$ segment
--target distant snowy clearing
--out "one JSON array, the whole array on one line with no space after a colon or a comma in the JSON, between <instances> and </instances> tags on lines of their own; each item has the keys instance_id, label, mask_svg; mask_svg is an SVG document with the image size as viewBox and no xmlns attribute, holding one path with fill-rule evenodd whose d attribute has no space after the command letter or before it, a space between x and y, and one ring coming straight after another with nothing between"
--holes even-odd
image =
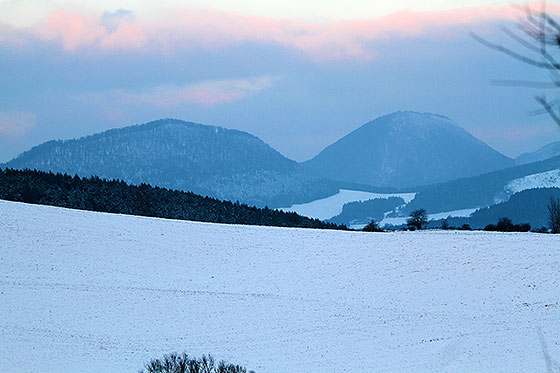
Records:
<instances>
[{"instance_id":1,"label":"distant snowy clearing","mask_svg":"<svg viewBox=\"0 0 560 373\"><path fill-rule=\"evenodd\" d=\"M304 204L297 204L287 208L281 208L281 210L288 211L294 211L301 215L322 220L327 220L341 213L344 205L351 202L361 201L359 202L375 199L386 199L392 197L399 197L404 199L405 203L410 202L414 197L416 193L404 193L388 194L364 192L365 191L347 190L341 189L337 194L323 199L317 200Z\"/></svg>"},{"instance_id":2,"label":"distant snowy clearing","mask_svg":"<svg viewBox=\"0 0 560 373\"><path fill-rule=\"evenodd\" d=\"M372 233L211 224L97 213L0 201L0 367L6 372L137 372L145 361L171 351L186 352L198 356L208 352L261 373L338 372L544 372L558 369L560 358L560 297L559 286L560 235L516 234L440 231Z\"/></svg>"},{"instance_id":3,"label":"distant snowy clearing","mask_svg":"<svg viewBox=\"0 0 560 373\"><path fill-rule=\"evenodd\" d=\"M514 194L528 189L541 188L551 188L555 187L560 188L560 169L529 175L521 178L515 179L511 181L506 185L505 190L508 194Z\"/></svg>"},{"instance_id":4,"label":"distant snowy clearing","mask_svg":"<svg viewBox=\"0 0 560 373\"><path fill-rule=\"evenodd\" d=\"M428 220L437 220L444 219L448 217L468 217L478 209L475 208L465 209L443 212L431 214L428 215ZM406 225L408 217L386 217L378 224L382 227L388 225L395 225L393 226ZM352 226L353 229L360 229L364 227L362 226L361 228L357 226Z\"/></svg>"}]
</instances>

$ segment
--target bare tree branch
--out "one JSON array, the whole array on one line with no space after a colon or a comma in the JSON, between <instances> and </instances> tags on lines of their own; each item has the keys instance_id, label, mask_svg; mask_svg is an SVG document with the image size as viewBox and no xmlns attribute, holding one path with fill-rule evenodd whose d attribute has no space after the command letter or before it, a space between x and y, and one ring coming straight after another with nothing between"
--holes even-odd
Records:
<instances>
[{"instance_id":1,"label":"bare tree branch","mask_svg":"<svg viewBox=\"0 0 560 373\"><path fill-rule=\"evenodd\" d=\"M543 89L556 89L560 87L560 62L555 56L560 50L560 24L547 11L546 2L542 1L538 9L527 3L523 6L513 6L523 13L518 19L516 27L521 35L503 26L502 31L512 40L524 48L535 54L535 56L527 55L516 51L503 45L491 42L476 34L470 33L473 38L486 47L508 56L523 63L548 71L549 77L549 82L517 80L496 80L492 82L494 85ZM534 97L542 108L531 112L532 115L547 113L554 122L560 127L560 101L557 99L549 101L543 93Z\"/></svg>"},{"instance_id":2,"label":"bare tree branch","mask_svg":"<svg viewBox=\"0 0 560 373\"><path fill-rule=\"evenodd\" d=\"M547 14L546 13L542 15L550 25L556 29L556 32L557 34L560 33L560 24L557 22L551 17Z\"/></svg>"},{"instance_id":3,"label":"bare tree branch","mask_svg":"<svg viewBox=\"0 0 560 373\"><path fill-rule=\"evenodd\" d=\"M526 40L522 38L506 27L502 27L502 31L512 39L532 51L536 53L540 53L540 48L536 47Z\"/></svg>"},{"instance_id":4,"label":"bare tree branch","mask_svg":"<svg viewBox=\"0 0 560 373\"><path fill-rule=\"evenodd\" d=\"M493 85L500 86L530 88L553 89L560 87L560 81L542 82L529 81L517 80L492 80L491 82Z\"/></svg>"},{"instance_id":5,"label":"bare tree branch","mask_svg":"<svg viewBox=\"0 0 560 373\"><path fill-rule=\"evenodd\" d=\"M556 69L556 70L560 69L560 63L555 63L553 64L536 60L532 58L527 57L501 45L493 43L485 39L474 33L471 33L471 37L483 45L489 48L505 54L518 60L525 63L544 69L552 70Z\"/></svg>"},{"instance_id":6,"label":"bare tree branch","mask_svg":"<svg viewBox=\"0 0 560 373\"><path fill-rule=\"evenodd\" d=\"M527 114L529 116L539 116L544 114L548 114L548 112L543 108L539 109L536 109L528 111Z\"/></svg>"},{"instance_id":7,"label":"bare tree branch","mask_svg":"<svg viewBox=\"0 0 560 373\"><path fill-rule=\"evenodd\" d=\"M541 94L541 96L538 95L534 97L538 103L540 103L549 115L556 123L559 127L560 125L560 117L554 110L553 105L552 105L547 101L545 96Z\"/></svg>"}]
</instances>

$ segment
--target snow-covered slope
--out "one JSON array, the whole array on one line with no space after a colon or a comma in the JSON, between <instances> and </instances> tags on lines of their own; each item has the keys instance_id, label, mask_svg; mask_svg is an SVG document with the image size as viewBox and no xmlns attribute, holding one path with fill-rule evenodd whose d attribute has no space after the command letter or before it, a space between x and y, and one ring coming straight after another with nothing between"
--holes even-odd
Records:
<instances>
[{"instance_id":1,"label":"snow-covered slope","mask_svg":"<svg viewBox=\"0 0 560 373\"><path fill-rule=\"evenodd\" d=\"M135 372L149 359L170 351L186 351L195 355L209 352L262 373L329 372L536 372L559 366L550 359L560 360L560 294L558 290L558 263L560 259L560 235L496 234L485 232L409 232L380 234L208 224L86 212L0 201L0 367L6 372Z\"/></svg>"},{"instance_id":2,"label":"snow-covered slope","mask_svg":"<svg viewBox=\"0 0 560 373\"><path fill-rule=\"evenodd\" d=\"M341 189L338 193L332 196L303 204L295 204L290 207L281 209L285 211L292 211L304 216L325 220L329 219L341 213L344 205L350 202L361 201L393 197L400 197L407 203L414 199L415 193L404 193L384 194L353 190L349 190Z\"/></svg>"},{"instance_id":3,"label":"snow-covered slope","mask_svg":"<svg viewBox=\"0 0 560 373\"><path fill-rule=\"evenodd\" d=\"M559 169L546 172L535 174L530 175L520 178L515 179L509 182L504 188L507 194L510 195L529 189L542 188L547 188L560 187L560 169Z\"/></svg>"}]
</instances>

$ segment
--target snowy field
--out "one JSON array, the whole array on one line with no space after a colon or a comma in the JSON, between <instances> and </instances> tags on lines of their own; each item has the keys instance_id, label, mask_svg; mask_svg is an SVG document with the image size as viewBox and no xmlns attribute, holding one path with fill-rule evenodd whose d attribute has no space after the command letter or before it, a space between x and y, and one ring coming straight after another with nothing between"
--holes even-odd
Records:
<instances>
[{"instance_id":1,"label":"snowy field","mask_svg":"<svg viewBox=\"0 0 560 373\"><path fill-rule=\"evenodd\" d=\"M200 355L206 352L245 365L258 373L331 372L548 372L560 370L560 235L540 235L528 233L436 232L361 233L209 224L86 212L0 201L0 364L3 372L137 372L148 359L173 351Z\"/></svg>"},{"instance_id":2,"label":"snowy field","mask_svg":"<svg viewBox=\"0 0 560 373\"><path fill-rule=\"evenodd\" d=\"M341 213L345 204L358 201L361 202L374 199L386 199L390 197L400 197L407 203L411 201L415 196L415 193L409 193L383 194L352 190L347 190L341 189L338 193L332 196L303 204L297 204L287 208L281 208L281 210L288 211L293 211L301 215L322 220L327 220Z\"/></svg>"}]
</instances>

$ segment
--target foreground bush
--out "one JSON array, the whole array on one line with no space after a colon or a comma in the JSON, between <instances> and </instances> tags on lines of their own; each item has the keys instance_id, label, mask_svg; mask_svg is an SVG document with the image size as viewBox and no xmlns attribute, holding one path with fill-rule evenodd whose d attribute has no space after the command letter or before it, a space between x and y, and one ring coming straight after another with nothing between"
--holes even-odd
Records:
<instances>
[{"instance_id":1,"label":"foreground bush","mask_svg":"<svg viewBox=\"0 0 560 373\"><path fill-rule=\"evenodd\" d=\"M223 361L216 364L214 358L210 355L203 355L201 359L191 358L185 353L181 354L171 353L173 354L166 355L161 359L152 359L149 363L145 364L145 368L138 373L247 373L246 368L240 366L227 363ZM252 370L248 373L254 373Z\"/></svg>"}]
</instances>

